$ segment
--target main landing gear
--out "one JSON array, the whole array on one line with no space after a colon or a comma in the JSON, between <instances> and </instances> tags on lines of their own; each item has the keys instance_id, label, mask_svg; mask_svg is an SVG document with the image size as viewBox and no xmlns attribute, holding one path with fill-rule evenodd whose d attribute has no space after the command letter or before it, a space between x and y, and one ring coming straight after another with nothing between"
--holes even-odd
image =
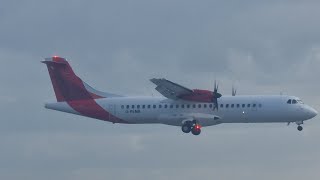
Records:
<instances>
[{"instance_id":1,"label":"main landing gear","mask_svg":"<svg viewBox=\"0 0 320 180\"><path fill-rule=\"evenodd\" d=\"M190 132L194 135L199 135L201 132L201 126L198 124L197 123L194 119L193 121L186 121L182 126L182 128L181 128L184 133L190 133Z\"/></svg>"}]
</instances>

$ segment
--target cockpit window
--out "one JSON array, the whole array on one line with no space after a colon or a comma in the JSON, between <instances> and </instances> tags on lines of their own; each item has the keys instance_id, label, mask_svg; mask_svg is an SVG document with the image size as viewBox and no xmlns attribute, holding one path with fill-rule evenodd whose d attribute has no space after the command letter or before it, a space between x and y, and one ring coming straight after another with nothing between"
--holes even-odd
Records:
<instances>
[{"instance_id":1,"label":"cockpit window","mask_svg":"<svg viewBox=\"0 0 320 180\"><path fill-rule=\"evenodd\" d=\"M293 99L292 102L292 104L297 104L297 100Z\"/></svg>"},{"instance_id":2,"label":"cockpit window","mask_svg":"<svg viewBox=\"0 0 320 180\"><path fill-rule=\"evenodd\" d=\"M287 102L287 104L291 104L291 100L290 98Z\"/></svg>"},{"instance_id":3,"label":"cockpit window","mask_svg":"<svg viewBox=\"0 0 320 180\"><path fill-rule=\"evenodd\" d=\"M297 102L300 104L304 104L303 101L298 99Z\"/></svg>"}]
</instances>

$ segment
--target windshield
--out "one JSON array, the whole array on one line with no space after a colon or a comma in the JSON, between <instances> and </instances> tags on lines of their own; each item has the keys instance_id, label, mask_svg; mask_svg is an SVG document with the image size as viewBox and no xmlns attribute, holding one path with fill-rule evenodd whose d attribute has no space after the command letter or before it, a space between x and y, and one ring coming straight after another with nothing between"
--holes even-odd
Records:
<instances>
[{"instance_id":1,"label":"windshield","mask_svg":"<svg viewBox=\"0 0 320 180\"><path fill-rule=\"evenodd\" d=\"M298 99L297 102L300 104L304 104L302 100Z\"/></svg>"},{"instance_id":2,"label":"windshield","mask_svg":"<svg viewBox=\"0 0 320 180\"><path fill-rule=\"evenodd\" d=\"M287 104L305 104L301 101L303 100L297 99L289 99L287 102Z\"/></svg>"}]
</instances>

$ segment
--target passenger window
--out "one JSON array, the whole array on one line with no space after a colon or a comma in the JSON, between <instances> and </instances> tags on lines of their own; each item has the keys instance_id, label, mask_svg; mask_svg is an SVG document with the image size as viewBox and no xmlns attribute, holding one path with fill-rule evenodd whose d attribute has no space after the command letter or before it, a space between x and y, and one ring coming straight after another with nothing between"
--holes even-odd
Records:
<instances>
[{"instance_id":1,"label":"passenger window","mask_svg":"<svg viewBox=\"0 0 320 180\"><path fill-rule=\"evenodd\" d=\"M162 105L159 105L159 108L162 108Z\"/></svg>"},{"instance_id":2,"label":"passenger window","mask_svg":"<svg viewBox=\"0 0 320 180\"><path fill-rule=\"evenodd\" d=\"M207 108L207 104L204 104L204 108Z\"/></svg>"},{"instance_id":3,"label":"passenger window","mask_svg":"<svg viewBox=\"0 0 320 180\"><path fill-rule=\"evenodd\" d=\"M168 107L166 103L164 106L164 108L167 108Z\"/></svg>"},{"instance_id":4,"label":"passenger window","mask_svg":"<svg viewBox=\"0 0 320 180\"><path fill-rule=\"evenodd\" d=\"M231 108L234 108L234 104L231 104Z\"/></svg>"},{"instance_id":5,"label":"passenger window","mask_svg":"<svg viewBox=\"0 0 320 180\"><path fill-rule=\"evenodd\" d=\"M297 102L294 98L292 101L292 104L297 104Z\"/></svg>"},{"instance_id":6,"label":"passenger window","mask_svg":"<svg viewBox=\"0 0 320 180\"><path fill-rule=\"evenodd\" d=\"M257 107L256 106L256 104L253 104L253 108Z\"/></svg>"},{"instance_id":7,"label":"passenger window","mask_svg":"<svg viewBox=\"0 0 320 180\"><path fill-rule=\"evenodd\" d=\"M190 104L187 104L187 108L190 108Z\"/></svg>"},{"instance_id":8,"label":"passenger window","mask_svg":"<svg viewBox=\"0 0 320 180\"><path fill-rule=\"evenodd\" d=\"M237 104L237 108L241 107L240 106L240 104Z\"/></svg>"},{"instance_id":9,"label":"passenger window","mask_svg":"<svg viewBox=\"0 0 320 180\"><path fill-rule=\"evenodd\" d=\"M124 105L121 105L121 109L124 109Z\"/></svg>"},{"instance_id":10,"label":"passenger window","mask_svg":"<svg viewBox=\"0 0 320 180\"><path fill-rule=\"evenodd\" d=\"M126 108L129 109L131 107L128 105L126 105Z\"/></svg>"},{"instance_id":11,"label":"passenger window","mask_svg":"<svg viewBox=\"0 0 320 180\"><path fill-rule=\"evenodd\" d=\"M181 108L184 108L184 104L183 105L182 103Z\"/></svg>"},{"instance_id":12,"label":"passenger window","mask_svg":"<svg viewBox=\"0 0 320 180\"><path fill-rule=\"evenodd\" d=\"M135 105L132 105L132 109L136 108L135 107Z\"/></svg>"},{"instance_id":13,"label":"passenger window","mask_svg":"<svg viewBox=\"0 0 320 180\"><path fill-rule=\"evenodd\" d=\"M151 107L151 105L148 105L148 109L152 108Z\"/></svg>"},{"instance_id":14,"label":"passenger window","mask_svg":"<svg viewBox=\"0 0 320 180\"><path fill-rule=\"evenodd\" d=\"M229 106L229 104L226 104L226 108L230 107Z\"/></svg>"},{"instance_id":15,"label":"passenger window","mask_svg":"<svg viewBox=\"0 0 320 180\"><path fill-rule=\"evenodd\" d=\"M287 104L291 104L291 100L290 98L287 102Z\"/></svg>"},{"instance_id":16,"label":"passenger window","mask_svg":"<svg viewBox=\"0 0 320 180\"><path fill-rule=\"evenodd\" d=\"M137 105L137 109L141 108L140 107L140 105Z\"/></svg>"},{"instance_id":17,"label":"passenger window","mask_svg":"<svg viewBox=\"0 0 320 180\"><path fill-rule=\"evenodd\" d=\"M177 103L176 108L179 108L179 105Z\"/></svg>"},{"instance_id":18,"label":"passenger window","mask_svg":"<svg viewBox=\"0 0 320 180\"><path fill-rule=\"evenodd\" d=\"M209 107L212 108L213 106L213 104L209 104ZM222 106L223 108L223 103Z\"/></svg>"},{"instance_id":19,"label":"passenger window","mask_svg":"<svg viewBox=\"0 0 320 180\"><path fill-rule=\"evenodd\" d=\"M195 108L196 108L196 104L193 104L192 107Z\"/></svg>"},{"instance_id":20,"label":"passenger window","mask_svg":"<svg viewBox=\"0 0 320 180\"><path fill-rule=\"evenodd\" d=\"M220 104L220 108L223 108L223 104ZM210 103L210 105L211 105L211 104Z\"/></svg>"},{"instance_id":21,"label":"passenger window","mask_svg":"<svg viewBox=\"0 0 320 180\"><path fill-rule=\"evenodd\" d=\"M153 105L154 110L156 107L156 105Z\"/></svg>"},{"instance_id":22,"label":"passenger window","mask_svg":"<svg viewBox=\"0 0 320 180\"><path fill-rule=\"evenodd\" d=\"M251 105L249 104L247 104L247 106L249 109Z\"/></svg>"},{"instance_id":23,"label":"passenger window","mask_svg":"<svg viewBox=\"0 0 320 180\"><path fill-rule=\"evenodd\" d=\"M145 105L142 105L142 108L145 109Z\"/></svg>"},{"instance_id":24,"label":"passenger window","mask_svg":"<svg viewBox=\"0 0 320 180\"><path fill-rule=\"evenodd\" d=\"M173 105L170 105L170 108L173 108Z\"/></svg>"},{"instance_id":25,"label":"passenger window","mask_svg":"<svg viewBox=\"0 0 320 180\"><path fill-rule=\"evenodd\" d=\"M201 108L201 104L198 104L198 108Z\"/></svg>"},{"instance_id":26,"label":"passenger window","mask_svg":"<svg viewBox=\"0 0 320 180\"><path fill-rule=\"evenodd\" d=\"M242 104L242 108L245 108L245 104Z\"/></svg>"}]
</instances>

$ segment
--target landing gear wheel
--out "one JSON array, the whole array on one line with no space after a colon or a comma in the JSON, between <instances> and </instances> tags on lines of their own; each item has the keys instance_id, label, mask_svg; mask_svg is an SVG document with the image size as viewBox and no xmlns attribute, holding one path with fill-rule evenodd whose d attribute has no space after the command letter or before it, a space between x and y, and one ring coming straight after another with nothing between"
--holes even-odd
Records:
<instances>
[{"instance_id":1,"label":"landing gear wheel","mask_svg":"<svg viewBox=\"0 0 320 180\"><path fill-rule=\"evenodd\" d=\"M297 129L298 131L302 131L303 129L303 127L302 126L298 126Z\"/></svg>"},{"instance_id":2,"label":"landing gear wheel","mask_svg":"<svg viewBox=\"0 0 320 180\"><path fill-rule=\"evenodd\" d=\"M199 135L201 133L201 129L199 128L197 128L193 127L191 131L193 135Z\"/></svg>"},{"instance_id":3,"label":"landing gear wheel","mask_svg":"<svg viewBox=\"0 0 320 180\"><path fill-rule=\"evenodd\" d=\"M184 133L190 133L191 129L191 127L189 123L184 123L186 124L183 124L181 128Z\"/></svg>"}]
</instances>

